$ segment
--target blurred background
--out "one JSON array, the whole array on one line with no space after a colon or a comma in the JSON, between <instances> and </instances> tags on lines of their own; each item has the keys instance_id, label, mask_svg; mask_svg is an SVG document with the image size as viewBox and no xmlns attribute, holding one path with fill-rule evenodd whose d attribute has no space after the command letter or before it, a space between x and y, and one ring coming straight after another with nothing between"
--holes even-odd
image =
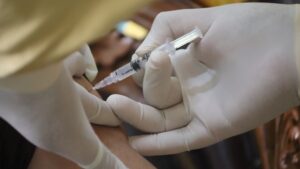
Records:
<instances>
[{"instance_id":1,"label":"blurred background","mask_svg":"<svg viewBox=\"0 0 300 169\"><path fill-rule=\"evenodd\" d=\"M247 133L230 138L212 146L198 150L174 155L147 158L159 169L254 169L300 169L300 117L299 108L295 108L290 111L260 127ZM115 69L126 63L130 60L132 54L143 40L148 32L155 17L159 12L180 9L209 7L240 2L251 2L243 0L159 0L139 10L133 17L126 21L122 21L108 34L90 45L99 69L99 74L94 82L95 83L101 80ZM114 93L125 95L141 102L144 102L141 89L137 86L131 78L129 78L121 82L107 87L98 91L104 99ZM290 0L271 0L267 1L250 1L253 2L296 3L300 1ZM140 133L128 125L127 132L131 135Z\"/></svg>"}]
</instances>

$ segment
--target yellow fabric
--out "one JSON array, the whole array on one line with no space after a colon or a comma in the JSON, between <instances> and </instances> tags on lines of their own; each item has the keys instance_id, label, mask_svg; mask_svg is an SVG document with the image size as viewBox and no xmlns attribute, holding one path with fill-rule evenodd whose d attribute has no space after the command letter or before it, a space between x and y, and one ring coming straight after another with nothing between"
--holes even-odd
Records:
<instances>
[{"instance_id":1,"label":"yellow fabric","mask_svg":"<svg viewBox=\"0 0 300 169\"><path fill-rule=\"evenodd\" d=\"M216 6L228 4L232 3L236 3L245 2L245 0L203 0L201 1L204 5L209 6Z\"/></svg>"},{"instance_id":2,"label":"yellow fabric","mask_svg":"<svg viewBox=\"0 0 300 169\"><path fill-rule=\"evenodd\" d=\"M300 4L296 4L298 5L295 5L295 50L296 60L298 75L298 95L300 98Z\"/></svg>"},{"instance_id":3,"label":"yellow fabric","mask_svg":"<svg viewBox=\"0 0 300 169\"><path fill-rule=\"evenodd\" d=\"M81 47L84 43L89 42L109 31L120 19L123 19L140 7L151 0L128 0L124 1L114 0L0 0L0 78L6 77L15 73L37 69L62 59L73 51Z\"/></svg>"}]
</instances>

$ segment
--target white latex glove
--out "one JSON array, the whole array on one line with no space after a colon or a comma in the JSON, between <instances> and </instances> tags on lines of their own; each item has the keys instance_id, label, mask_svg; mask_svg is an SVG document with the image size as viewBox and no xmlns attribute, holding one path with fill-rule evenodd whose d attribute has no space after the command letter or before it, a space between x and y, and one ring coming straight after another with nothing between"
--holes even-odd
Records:
<instances>
[{"instance_id":1,"label":"white latex glove","mask_svg":"<svg viewBox=\"0 0 300 169\"><path fill-rule=\"evenodd\" d=\"M79 96L78 91L69 73L65 68L61 62L38 70L17 75L0 80L0 116L8 122L28 140L37 146L60 155L73 161L87 169L98 169L103 168L122 169L126 168L122 162L107 149L100 141L91 127L84 113L84 109ZM52 82L46 85L45 81Z\"/></svg>"},{"instance_id":2,"label":"white latex glove","mask_svg":"<svg viewBox=\"0 0 300 169\"><path fill-rule=\"evenodd\" d=\"M150 106L141 104L123 96L114 95L107 100L119 117L141 130L161 133L137 136L131 138L131 145L144 155L154 155L171 154L203 147L254 128L268 121L292 107L300 104L297 95L297 78L294 49L294 6L290 5L246 3L212 8L173 11L160 14L156 19L147 38L137 51L142 53L165 42L167 38L175 38L190 31L196 26L204 32L204 38L199 42L185 50L177 51L175 55L170 57L165 53L157 51L152 53L150 59L146 65L145 75L143 81L143 89L145 98L149 104L160 109L156 109ZM173 67L178 78L171 77ZM143 74L136 79L141 83ZM127 114L121 114L125 110Z\"/></svg>"},{"instance_id":3,"label":"white latex glove","mask_svg":"<svg viewBox=\"0 0 300 169\"><path fill-rule=\"evenodd\" d=\"M86 75L89 80L89 81L93 81L96 78L98 71L93 55L88 45L86 44L85 44L77 51L73 53L64 61L71 74L74 76L81 76L84 74Z\"/></svg>"},{"instance_id":4,"label":"white latex glove","mask_svg":"<svg viewBox=\"0 0 300 169\"><path fill-rule=\"evenodd\" d=\"M96 124L112 126L116 126L120 124L120 121L115 115L105 101L104 101L90 93L85 88L78 84L79 83L74 82L75 85L79 94L80 98L86 114L90 122ZM91 73L88 72L95 72L91 69L90 68L92 64L93 66L94 60L92 54L88 45L84 45L80 50L73 53L63 61L69 71L73 77L80 77L85 73L86 75ZM96 73L97 75L97 70Z\"/></svg>"}]
</instances>

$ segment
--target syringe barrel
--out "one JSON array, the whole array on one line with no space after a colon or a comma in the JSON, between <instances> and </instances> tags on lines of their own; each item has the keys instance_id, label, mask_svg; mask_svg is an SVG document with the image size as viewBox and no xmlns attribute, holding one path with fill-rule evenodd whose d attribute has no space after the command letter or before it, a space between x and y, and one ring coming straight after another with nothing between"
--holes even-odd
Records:
<instances>
[{"instance_id":1,"label":"syringe barrel","mask_svg":"<svg viewBox=\"0 0 300 169\"><path fill-rule=\"evenodd\" d=\"M135 72L136 74L136 70L134 69L133 68L131 64L132 63L129 63L119 68L113 72L112 71L113 75L111 76L113 76L119 81L120 81L134 74Z\"/></svg>"},{"instance_id":2,"label":"syringe barrel","mask_svg":"<svg viewBox=\"0 0 300 169\"><path fill-rule=\"evenodd\" d=\"M101 88L113 83L115 83L124 79L134 74L138 71L143 68L148 60L151 53L150 51L142 56L141 56L127 64L121 67L113 72L107 77L100 82L96 84L95 88ZM185 46L194 41L203 37L202 32L197 28L194 29L194 30L184 35L173 41L167 43L157 48L158 50L162 50L171 55L175 54L175 50Z\"/></svg>"}]
</instances>

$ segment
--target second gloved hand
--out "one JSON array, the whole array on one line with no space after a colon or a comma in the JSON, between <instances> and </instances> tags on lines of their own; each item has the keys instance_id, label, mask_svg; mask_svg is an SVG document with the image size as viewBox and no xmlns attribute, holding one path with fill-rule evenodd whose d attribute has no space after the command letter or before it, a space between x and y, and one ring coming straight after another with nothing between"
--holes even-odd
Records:
<instances>
[{"instance_id":1,"label":"second gloved hand","mask_svg":"<svg viewBox=\"0 0 300 169\"><path fill-rule=\"evenodd\" d=\"M252 4L237 4L213 8L175 11L164 13L156 18L149 34L137 52L142 53L165 42L169 38L175 38L192 30L195 26L200 28L204 33L204 37L199 43L192 45L187 49L177 51L175 55L170 57L165 53L157 51L151 54L150 59L146 65L145 74L141 74L137 79L143 87L145 98L149 105L138 103L123 96L114 95L107 100L120 118L140 129L154 134L135 136L131 138L131 145L144 155L154 155L171 154L199 148L212 144L224 139L252 129L268 121L292 107L299 104L297 93L297 75L294 48L294 23L295 7L291 5L261 4ZM176 77L172 77L172 68L176 72ZM122 114L123 110L127 110L127 114Z\"/></svg>"},{"instance_id":2,"label":"second gloved hand","mask_svg":"<svg viewBox=\"0 0 300 169\"><path fill-rule=\"evenodd\" d=\"M120 124L120 121L107 104L106 102L95 96L88 91L82 86L75 82L74 82L80 97L81 102L88 118L90 122L101 125L116 126ZM94 79L97 74L97 68L96 68L92 54L88 45L84 45L80 50L73 53L66 59L65 59L64 63L70 73L74 77L81 77L84 73L90 79ZM90 86L90 90L93 88Z\"/></svg>"}]
</instances>

